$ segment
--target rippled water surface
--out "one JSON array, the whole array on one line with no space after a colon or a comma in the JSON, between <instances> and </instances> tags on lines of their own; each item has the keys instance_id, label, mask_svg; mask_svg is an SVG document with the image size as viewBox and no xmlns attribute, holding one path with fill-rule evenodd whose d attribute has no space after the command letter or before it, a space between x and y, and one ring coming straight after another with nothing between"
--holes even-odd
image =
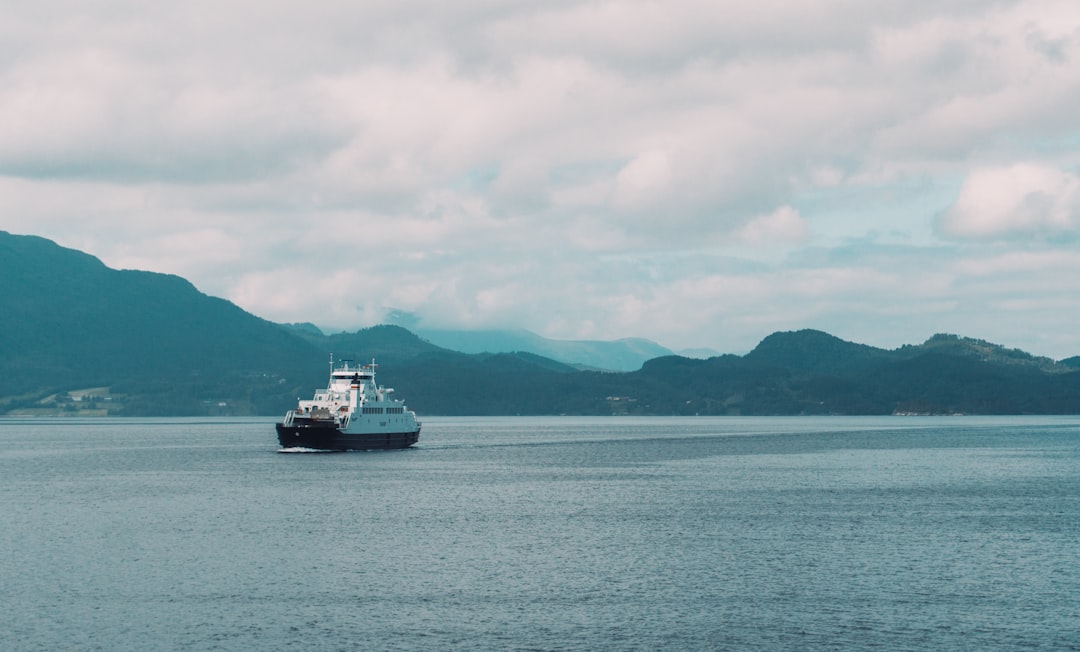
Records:
<instances>
[{"instance_id":1,"label":"rippled water surface","mask_svg":"<svg viewBox=\"0 0 1080 652\"><path fill-rule=\"evenodd\" d=\"M419 446L405 451L333 454L277 454L272 420L0 420L0 649L441 650L591 650L1080 649L1080 418L896 418L836 419L427 418Z\"/></svg>"}]
</instances>

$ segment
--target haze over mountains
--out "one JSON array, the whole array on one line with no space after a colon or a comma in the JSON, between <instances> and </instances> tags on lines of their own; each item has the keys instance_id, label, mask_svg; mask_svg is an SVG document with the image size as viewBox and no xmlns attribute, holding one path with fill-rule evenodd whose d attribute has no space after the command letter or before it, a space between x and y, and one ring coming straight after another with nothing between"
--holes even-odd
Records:
<instances>
[{"instance_id":1,"label":"haze over mountains","mask_svg":"<svg viewBox=\"0 0 1080 652\"><path fill-rule=\"evenodd\" d=\"M613 341L555 340L546 338L526 330L478 330L474 331L440 330L411 328L391 322L385 325L399 325L437 347L469 354L526 352L550 358L578 368L602 371L633 371L639 369L648 360L668 355L676 355L673 351L646 339L630 338ZM286 325L302 335L326 335L323 331L312 323ZM331 337L340 337L344 333L337 333ZM709 357L699 355L693 357Z\"/></svg>"},{"instance_id":2,"label":"haze over mountains","mask_svg":"<svg viewBox=\"0 0 1080 652\"><path fill-rule=\"evenodd\" d=\"M554 342L527 332L412 331L393 325L328 335L309 325L277 325L250 314L229 302L203 294L181 277L108 268L94 257L37 237L0 234L0 387L0 413L31 414L190 415L278 415L326 383L328 355L376 358L382 365L379 380L396 389L419 414L831 414L1080 413L1080 358L1057 362L986 342L953 335L936 335L922 344L888 350L847 342L818 331L773 333L745 356L723 355L703 360L677 356L645 339L614 342Z\"/></svg>"}]
</instances>

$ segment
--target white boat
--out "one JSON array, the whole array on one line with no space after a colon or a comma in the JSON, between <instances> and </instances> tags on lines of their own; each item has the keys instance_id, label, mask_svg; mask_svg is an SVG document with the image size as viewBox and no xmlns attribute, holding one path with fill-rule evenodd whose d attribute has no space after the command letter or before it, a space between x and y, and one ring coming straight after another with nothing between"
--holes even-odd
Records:
<instances>
[{"instance_id":1,"label":"white boat","mask_svg":"<svg viewBox=\"0 0 1080 652\"><path fill-rule=\"evenodd\" d=\"M331 357L331 374L326 390L317 390L311 400L299 400L296 408L287 412L282 422L275 424L279 441L283 449L346 450L398 449L410 447L418 441L421 425L414 412L407 408L404 402L393 397L393 389L380 387L375 382L376 365L374 359L370 364L356 365L346 359L336 365Z\"/></svg>"}]
</instances>

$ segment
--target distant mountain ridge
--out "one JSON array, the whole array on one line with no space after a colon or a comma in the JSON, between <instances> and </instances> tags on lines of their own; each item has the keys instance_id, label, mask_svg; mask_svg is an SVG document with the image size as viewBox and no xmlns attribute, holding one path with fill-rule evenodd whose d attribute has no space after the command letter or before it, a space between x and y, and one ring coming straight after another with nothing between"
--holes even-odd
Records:
<instances>
[{"instance_id":1,"label":"distant mountain ridge","mask_svg":"<svg viewBox=\"0 0 1080 652\"><path fill-rule=\"evenodd\" d=\"M1038 357L1017 349L1011 349L982 340L943 333L935 334L920 345L905 345L894 351L848 342L827 333L809 329L799 331L774 333L766 337L746 358L762 364L775 364L795 369L831 373L861 368L878 363L908 359L930 353L935 353L1008 366L1027 366L1053 373L1069 371L1070 366L1045 357Z\"/></svg>"},{"instance_id":2,"label":"distant mountain ridge","mask_svg":"<svg viewBox=\"0 0 1080 652\"><path fill-rule=\"evenodd\" d=\"M746 356L722 356L705 361L665 358L649 361L642 371L689 389L687 405L696 406L695 413L722 414L1072 414L1080 412L1080 374L1075 367L971 338L939 333L920 345L907 345L891 351L848 342L819 331L804 330L771 334Z\"/></svg>"},{"instance_id":3,"label":"distant mountain ridge","mask_svg":"<svg viewBox=\"0 0 1080 652\"><path fill-rule=\"evenodd\" d=\"M413 329L417 335L441 347L466 353L504 353L522 351L546 357L584 369L615 371L633 371L639 369L647 360L667 355L674 355L673 351L647 339L637 338L628 338L611 341L565 340L548 339L527 330L490 330L468 331L424 329Z\"/></svg>"},{"instance_id":4,"label":"distant mountain ridge","mask_svg":"<svg viewBox=\"0 0 1080 652\"><path fill-rule=\"evenodd\" d=\"M309 324L275 325L221 299L204 295L182 277L109 268L92 256L31 236L0 235L0 394L0 413L95 415L279 415L326 382L329 357L377 358L381 379L423 415L601 414L750 415L847 414L1080 414L1080 356L1057 362L979 340L946 334L933 335L925 343L887 350L850 342L814 329L770 334L746 355L721 355L702 360L680 357L644 339L613 342L554 342L524 331L507 336L490 331L476 335L473 345L487 349L482 353L457 352L401 327L389 325L329 335ZM605 369L615 360L640 368L620 372L581 370L593 354L606 356ZM574 365L526 350L520 345L557 347ZM639 365L635 357L661 353ZM513 344L516 351L492 351Z\"/></svg>"}]
</instances>

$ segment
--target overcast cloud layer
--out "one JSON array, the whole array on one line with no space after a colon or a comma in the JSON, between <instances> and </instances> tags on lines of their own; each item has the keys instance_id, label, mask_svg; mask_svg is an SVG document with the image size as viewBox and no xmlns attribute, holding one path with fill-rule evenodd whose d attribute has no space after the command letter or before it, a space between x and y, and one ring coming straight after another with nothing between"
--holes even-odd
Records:
<instances>
[{"instance_id":1,"label":"overcast cloud layer","mask_svg":"<svg viewBox=\"0 0 1080 652\"><path fill-rule=\"evenodd\" d=\"M390 310L408 311L432 328L522 327L555 338L647 337L673 348L704 347L741 354L773 331L812 327L855 341L891 348L942 332L959 333L1058 358L1080 354L1080 8L1076 0L885 0L604 2L460 0L452 3L393 1L337 2L0 2L0 230L44 236L96 255L110 266L174 273L267 319L348 330L381 322Z\"/></svg>"}]
</instances>

